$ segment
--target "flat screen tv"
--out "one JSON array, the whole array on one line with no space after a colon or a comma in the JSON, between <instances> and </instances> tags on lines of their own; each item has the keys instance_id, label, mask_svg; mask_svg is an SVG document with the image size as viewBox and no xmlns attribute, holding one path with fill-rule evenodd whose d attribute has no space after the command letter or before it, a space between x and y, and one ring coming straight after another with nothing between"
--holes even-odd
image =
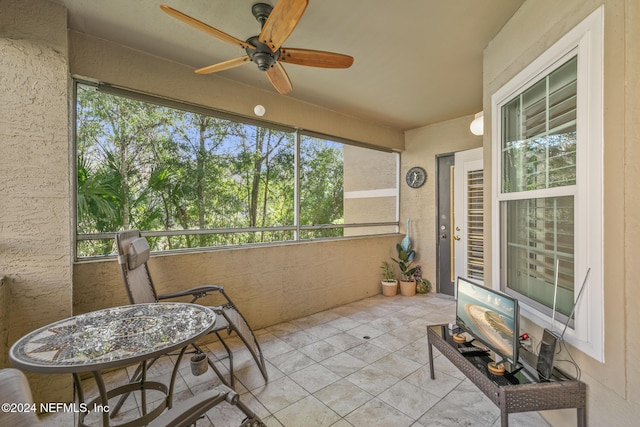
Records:
<instances>
[{"instance_id":1,"label":"flat screen tv","mask_svg":"<svg viewBox=\"0 0 640 427\"><path fill-rule=\"evenodd\" d=\"M463 330L481 342L503 358L507 360L515 366L518 360L519 336L519 309L517 300L505 294L480 285L460 276L457 281L456 323Z\"/></svg>"}]
</instances>

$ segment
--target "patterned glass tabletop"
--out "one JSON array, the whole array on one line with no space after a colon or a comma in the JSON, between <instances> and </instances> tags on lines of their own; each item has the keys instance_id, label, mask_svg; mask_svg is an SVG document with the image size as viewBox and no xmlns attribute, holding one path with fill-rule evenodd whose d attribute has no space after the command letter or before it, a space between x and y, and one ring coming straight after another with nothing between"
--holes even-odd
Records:
<instances>
[{"instance_id":1,"label":"patterned glass tabletop","mask_svg":"<svg viewBox=\"0 0 640 427\"><path fill-rule=\"evenodd\" d=\"M98 370L108 367L125 365L181 348L206 334L214 326L215 314L209 307L186 303L168 303L139 304L105 309L84 314L61 320L29 333L14 344L10 351L10 358L13 364L22 369L39 372L80 372Z\"/></svg>"}]
</instances>

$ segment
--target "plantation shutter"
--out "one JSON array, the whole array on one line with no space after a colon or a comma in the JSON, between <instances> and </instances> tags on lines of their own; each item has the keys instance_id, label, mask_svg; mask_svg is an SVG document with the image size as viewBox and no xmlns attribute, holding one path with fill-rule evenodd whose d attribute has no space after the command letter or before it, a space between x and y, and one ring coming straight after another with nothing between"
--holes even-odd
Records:
<instances>
[{"instance_id":1,"label":"plantation shutter","mask_svg":"<svg viewBox=\"0 0 640 427\"><path fill-rule=\"evenodd\" d=\"M556 266L559 266L558 283L559 287L557 309L568 316L573 302L574 240L574 196L576 181L577 56L573 58L522 92L502 107L502 168L501 193L509 195L509 200L503 202L503 211L506 216L506 234L505 247L507 287L551 308L553 301Z\"/></svg>"}]
</instances>

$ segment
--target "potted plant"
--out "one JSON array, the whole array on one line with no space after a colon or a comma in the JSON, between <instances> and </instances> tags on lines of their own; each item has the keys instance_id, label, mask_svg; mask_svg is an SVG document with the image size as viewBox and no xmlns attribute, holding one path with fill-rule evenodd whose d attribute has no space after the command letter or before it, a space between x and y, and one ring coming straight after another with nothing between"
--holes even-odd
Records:
<instances>
[{"instance_id":1,"label":"potted plant","mask_svg":"<svg viewBox=\"0 0 640 427\"><path fill-rule=\"evenodd\" d=\"M425 294L429 292L431 285L429 281L422 276L422 269L420 265L417 265L414 273L414 277L416 282L416 292L420 294Z\"/></svg>"},{"instance_id":2,"label":"potted plant","mask_svg":"<svg viewBox=\"0 0 640 427\"><path fill-rule=\"evenodd\" d=\"M398 283L395 277L395 272L393 266L387 262L383 260L381 267L383 271L383 277L381 282L382 286L382 292L384 296L395 296L397 293Z\"/></svg>"},{"instance_id":3,"label":"potted plant","mask_svg":"<svg viewBox=\"0 0 640 427\"><path fill-rule=\"evenodd\" d=\"M410 241L403 246L399 242L396 246L398 254L398 258L392 258L393 261L398 264L401 273L400 284L400 290L402 295L407 296L413 296L416 292L416 283L413 276L415 272L416 268L411 266L415 256L415 252L412 248L411 242Z\"/></svg>"}]
</instances>

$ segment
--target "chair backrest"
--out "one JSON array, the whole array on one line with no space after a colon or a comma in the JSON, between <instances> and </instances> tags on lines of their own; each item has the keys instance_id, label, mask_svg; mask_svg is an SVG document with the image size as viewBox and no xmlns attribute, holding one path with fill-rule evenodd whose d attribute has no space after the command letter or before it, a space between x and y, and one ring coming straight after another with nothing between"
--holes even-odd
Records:
<instances>
[{"instance_id":1,"label":"chair backrest","mask_svg":"<svg viewBox=\"0 0 640 427\"><path fill-rule=\"evenodd\" d=\"M118 261L121 267L125 288L131 304L157 302L157 296L152 279L149 273L146 263L149 257L150 249L147 241L141 234L139 230L127 230L116 233L116 243L118 250Z\"/></svg>"}]
</instances>

